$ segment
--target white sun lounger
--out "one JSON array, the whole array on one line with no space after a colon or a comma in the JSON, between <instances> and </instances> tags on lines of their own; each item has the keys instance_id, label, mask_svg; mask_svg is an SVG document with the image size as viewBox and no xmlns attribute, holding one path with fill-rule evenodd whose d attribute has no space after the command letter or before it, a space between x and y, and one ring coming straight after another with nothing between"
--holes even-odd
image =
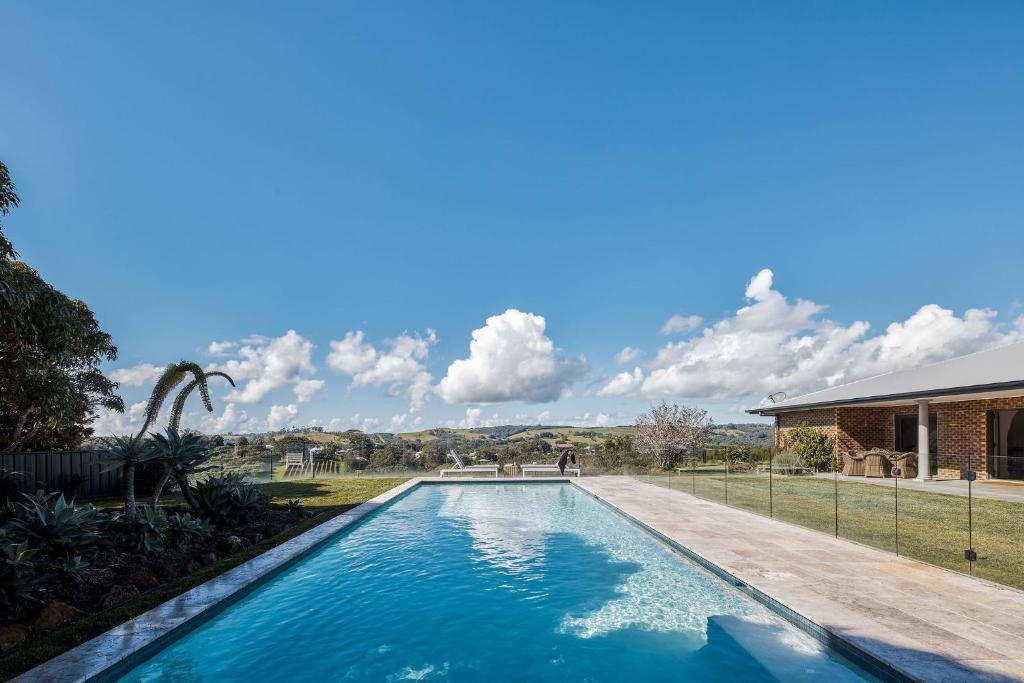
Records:
<instances>
[{"instance_id":1,"label":"white sun lounger","mask_svg":"<svg viewBox=\"0 0 1024 683\"><path fill-rule=\"evenodd\" d=\"M461 473L488 472L493 472L495 479L498 475L499 469L498 465L466 465L461 456L454 451L450 451L448 455L455 463L454 467L441 470L440 475L443 478L446 474Z\"/></svg>"},{"instance_id":2,"label":"white sun lounger","mask_svg":"<svg viewBox=\"0 0 1024 683\"><path fill-rule=\"evenodd\" d=\"M558 476L562 476L557 464L525 464L520 466L524 478L529 472ZM581 471L579 467L572 467L568 466L564 469L566 473L573 473L577 477L581 477Z\"/></svg>"}]
</instances>

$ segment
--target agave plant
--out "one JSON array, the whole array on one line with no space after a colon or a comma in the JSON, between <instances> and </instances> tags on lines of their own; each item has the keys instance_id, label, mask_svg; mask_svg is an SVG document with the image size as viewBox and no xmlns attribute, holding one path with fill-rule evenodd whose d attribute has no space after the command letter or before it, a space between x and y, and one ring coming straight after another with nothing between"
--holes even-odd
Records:
<instances>
[{"instance_id":1,"label":"agave plant","mask_svg":"<svg viewBox=\"0 0 1024 683\"><path fill-rule=\"evenodd\" d=\"M169 478L173 477L179 486L187 503L195 512L199 512L199 507L188 480L188 476L211 469L203 466L212 454L199 435L191 433L180 433L175 427L168 427L164 434L156 433L151 436L151 446L154 452L154 459L161 463L164 469L164 475L153 492L152 507L156 508L163 486Z\"/></svg>"},{"instance_id":2,"label":"agave plant","mask_svg":"<svg viewBox=\"0 0 1024 683\"><path fill-rule=\"evenodd\" d=\"M128 522L134 522L137 514L137 504L135 494L135 476L137 466L152 458L154 454L150 444L143 439L143 432L135 435L113 436L105 440L106 452L101 459L101 463L104 467L102 471L122 470L123 476L125 516Z\"/></svg>"},{"instance_id":3,"label":"agave plant","mask_svg":"<svg viewBox=\"0 0 1024 683\"><path fill-rule=\"evenodd\" d=\"M184 386L174 400L168 425L178 430L185 402L193 390L199 389L201 398L209 413L212 409L207 383L207 379L214 376L226 379L234 389L235 385L234 380L226 373L218 371L211 371L204 374L202 378L197 377Z\"/></svg>"},{"instance_id":4,"label":"agave plant","mask_svg":"<svg viewBox=\"0 0 1024 683\"><path fill-rule=\"evenodd\" d=\"M168 365L156 383L146 406L144 424L139 434L144 434L157 417L163 404L172 391L190 374L194 378L180 390L173 403L168 427L178 431L186 400L194 390L198 389L203 404L209 413L214 409L210 398L207 379L214 376L225 378L234 388L235 382L228 374L218 371L206 372L196 363L184 360ZM152 505L155 507L171 473L170 468L165 468L152 492Z\"/></svg>"}]
</instances>

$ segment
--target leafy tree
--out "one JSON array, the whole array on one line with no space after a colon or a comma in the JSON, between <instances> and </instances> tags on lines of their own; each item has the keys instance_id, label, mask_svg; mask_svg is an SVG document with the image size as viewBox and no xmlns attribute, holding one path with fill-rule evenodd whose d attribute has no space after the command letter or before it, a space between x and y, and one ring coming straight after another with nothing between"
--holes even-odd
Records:
<instances>
[{"instance_id":1,"label":"leafy tree","mask_svg":"<svg viewBox=\"0 0 1024 683\"><path fill-rule=\"evenodd\" d=\"M15 190L15 186L10 177L8 167L0 160L0 216L7 216L11 208L17 207L20 203L20 199ZM4 260L16 258L18 256L12 245L3 234L3 226L0 222L0 268Z\"/></svg>"},{"instance_id":2,"label":"leafy tree","mask_svg":"<svg viewBox=\"0 0 1024 683\"><path fill-rule=\"evenodd\" d=\"M74 448L92 434L90 424L98 407L123 412L123 400L116 394L117 384L106 378L99 369L100 362L117 359L117 350L108 334L102 331L92 312L84 302L72 299L43 280L37 272L16 258L16 253L0 228L0 450ZM20 203L7 168L0 162L0 215L5 215Z\"/></svg>"},{"instance_id":3,"label":"leafy tree","mask_svg":"<svg viewBox=\"0 0 1024 683\"><path fill-rule=\"evenodd\" d=\"M639 451L654 459L655 463L663 469L671 469L685 452L702 447L710 435L713 425L712 421L705 410L663 402L637 418L635 440Z\"/></svg>"}]
</instances>

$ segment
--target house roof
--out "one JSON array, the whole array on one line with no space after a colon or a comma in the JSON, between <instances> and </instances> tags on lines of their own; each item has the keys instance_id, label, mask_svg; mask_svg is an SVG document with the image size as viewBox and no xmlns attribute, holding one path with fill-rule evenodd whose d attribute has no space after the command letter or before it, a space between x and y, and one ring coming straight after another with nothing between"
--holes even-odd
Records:
<instances>
[{"instance_id":1,"label":"house roof","mask_svg":"<svg viewBox=\"0 0 1024 683\"><path fill-rule=\"evenodd\" d=\"M747 413L769 415L797 410L852 405L904 403L919 399L960 400L966 395L1010 395L1024 393L1024 343L1016 343L998 348L979 352L916 368L888 373L818 391L750 409Z\"/></svg>"}]
</instances>

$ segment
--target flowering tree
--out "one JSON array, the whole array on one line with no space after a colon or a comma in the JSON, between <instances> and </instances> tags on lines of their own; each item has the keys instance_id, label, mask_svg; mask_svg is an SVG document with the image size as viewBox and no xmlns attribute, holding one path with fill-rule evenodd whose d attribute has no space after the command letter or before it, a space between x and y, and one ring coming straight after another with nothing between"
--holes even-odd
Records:
<instances>
[{"instance_id":1,"label":"flowering tree","mask_svg":"<svg viewBox=\"0 0 1024 683\"><path fill-rule=\"evenodd\" d=\"M646 454L663 469L669 469L675 465L686 451L702 447L706 443L713 427L713 422L705 410L663 402L637 417L635 443L639 451Z\"/></svg>"}]
</instances>

